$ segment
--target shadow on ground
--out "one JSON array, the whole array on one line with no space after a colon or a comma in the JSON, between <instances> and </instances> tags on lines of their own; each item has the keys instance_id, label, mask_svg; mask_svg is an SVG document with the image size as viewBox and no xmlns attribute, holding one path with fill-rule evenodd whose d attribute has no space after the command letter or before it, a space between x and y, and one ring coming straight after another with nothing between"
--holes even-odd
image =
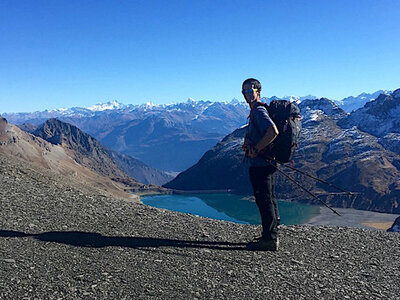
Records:
<instances>
[{"instance_id":1,"label":"shadow on ground","mask_svg":"<svg viewBox=\"0 0 400 300\"><path fill-rule=\"evenodd\" d=\"M115 237L105 236L98 233L74 231L61 231L47 232L36 234L28 234L23 232L4 230L0 230L0 237L31 238L41 241L65 244L80 247L89 247L98 248L114 246L117 247L138 248L145 247L166 247L189 248L202 248L222 250L246 250L245 243L217 242L218 241L194 241L178 240L154 238L138 237Z\"/></svg>"}]
</instances>

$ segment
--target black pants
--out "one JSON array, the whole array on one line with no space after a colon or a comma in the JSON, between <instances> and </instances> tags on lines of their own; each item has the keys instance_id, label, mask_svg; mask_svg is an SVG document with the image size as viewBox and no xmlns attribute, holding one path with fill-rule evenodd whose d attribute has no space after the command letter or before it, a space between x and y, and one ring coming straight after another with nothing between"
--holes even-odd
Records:
<instances>
[{"instance_id":1,"label":"black pants","mask_svg":"<svg viewBox=\"0 0 400 300\"><path fill-rule=\"evenodd\" d=\"M274 173L276 170L275 166L270 165L265 167L249 167L249 175L257 205L259 209L261 217L263 230L262 235L265 239L270 240L276 240L278 236L278 226L280 218L275 194L275 190Z\"/></svg>"}]
</instances>

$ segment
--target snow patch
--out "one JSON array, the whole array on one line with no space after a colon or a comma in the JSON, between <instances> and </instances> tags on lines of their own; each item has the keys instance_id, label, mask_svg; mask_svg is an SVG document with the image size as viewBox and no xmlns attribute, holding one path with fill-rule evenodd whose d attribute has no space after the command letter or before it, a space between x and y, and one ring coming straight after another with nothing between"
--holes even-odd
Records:
<instances>
[{"instance_id":1,"label":"snow patch","mask_svg":"<svg viewBox=\"0 0 400 300\"><path fill-rule=\"evenodd\" d=\"M304 125L305 123L318 121L325 116L325 113L321 110L318 109L314 110L309 107L308 106L304 114L303 119L304 119L303 121Z\"/></svg>"}]
</instances>

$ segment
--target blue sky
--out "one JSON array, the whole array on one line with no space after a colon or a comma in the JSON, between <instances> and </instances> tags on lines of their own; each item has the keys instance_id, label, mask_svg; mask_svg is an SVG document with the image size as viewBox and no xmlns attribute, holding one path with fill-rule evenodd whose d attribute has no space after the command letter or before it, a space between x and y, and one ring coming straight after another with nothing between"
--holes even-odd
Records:
<instances>
[{"instance_id":1,"label":"blue sky","mask_svg":"<svg viewBox=\"0 0 400 300\"><path fill-rule=\"evenodd\" d=\"M400 88L400 0L352 0L236 1L161 1L141 0L121 1L81 0L28 1L0 0L0 112L30 111L77 106L89 106L99 102L117 100L125 104L180 102L190 97L199 100L229 101L233 98L241 99L241 82L249 77L259 78L263 86L262 96L306 95L310 94L336 99L382 89Z\"/></svg>"}]
</instances>

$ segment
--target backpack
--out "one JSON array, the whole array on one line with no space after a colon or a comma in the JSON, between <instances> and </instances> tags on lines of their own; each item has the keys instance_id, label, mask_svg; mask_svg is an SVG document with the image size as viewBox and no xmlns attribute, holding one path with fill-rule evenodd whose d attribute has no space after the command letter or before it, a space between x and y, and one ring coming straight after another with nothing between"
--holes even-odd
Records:
<instances>
[{"instance_id":1,"label":"backpack","mask_svg":"<svg viewBox=\"0 0 400 300\"><path fill-rule=\"evenodd\" d=\"M300 136L301 126L300 108L294 103L286 100L272 100L269 105L262 103L258 104L258 106L262 105L266 108L270 117L277 127L279 133L275 140L268 146L269 150L265 152L279 162L284 163L291 161L295 151L298 147L298 141Z\"/></svg>"}]
</instances>

